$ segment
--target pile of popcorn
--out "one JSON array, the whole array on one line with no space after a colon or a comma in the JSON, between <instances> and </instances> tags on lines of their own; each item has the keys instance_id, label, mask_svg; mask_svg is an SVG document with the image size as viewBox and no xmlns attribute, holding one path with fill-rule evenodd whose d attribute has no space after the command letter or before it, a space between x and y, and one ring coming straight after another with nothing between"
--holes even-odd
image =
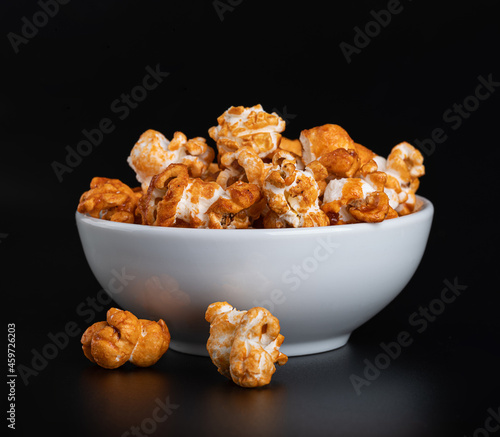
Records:
<instances>
[{"instance_id":1,"label":"pile of popcorn","mask_svg":"<svg viewBox=\"0 0 500 437\"><path fill-rule=\"evenodd\" d=\"M387 158L381 157L369 149L353 141L344 129L332 123L302 131L298 140L282 136L286 122L276 114L265 112L260 104L252 107L231 107L217 119L218 124L208 130L209 135L216 143L218 156L203 137L188 139L182 132L175 132L171 141L159 132L150 129L143 133L131 151L128 161L141 185L133 189L118 180L99 177L92 179L90 189L81 196L77 211L99 218L114 221L159 226L221 229L226 228L270 228L327 226L363 222L378 222L411 213L415 210L419 178L425 173L422 154L406 141L396 145Z\"/></svg>"}]
</instances>

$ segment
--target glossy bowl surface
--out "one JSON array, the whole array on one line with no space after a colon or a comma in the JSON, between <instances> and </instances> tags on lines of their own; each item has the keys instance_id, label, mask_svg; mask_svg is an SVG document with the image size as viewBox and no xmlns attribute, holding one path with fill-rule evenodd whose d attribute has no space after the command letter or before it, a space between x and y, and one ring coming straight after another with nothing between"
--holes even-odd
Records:
<instances>
[{"instance_id":1,"label":"glossy bowl surface","mask_svg":"<svg viewBox=\"0 0 500 437\"><path fill-rule=\"evenodd\" d=\"M209 335L209 325L203 317L207 306L214 301L226 301L240 310L263 305L279 319L285 340L281 350L289 356L318 353L344 346L353 331L375 315L399 294L411 279L423 256L431 226L434 208L431 202L419 196L420 209L412 214L375 224L364 223L316 228L223 230L168 228L118 223L92 218L76 212L76 222L85 254L92 271L101 285L121 308L131 311L138 317L165 320L171 332L171 348L185 353L207 355L205 344Z\"/></svg>"}]
</instances>

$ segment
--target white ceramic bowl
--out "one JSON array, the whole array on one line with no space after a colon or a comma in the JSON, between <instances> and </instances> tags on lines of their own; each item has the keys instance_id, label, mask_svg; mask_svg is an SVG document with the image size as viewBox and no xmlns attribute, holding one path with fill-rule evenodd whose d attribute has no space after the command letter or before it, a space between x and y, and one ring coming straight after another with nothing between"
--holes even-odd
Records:
<instances>
[{"instance_id":1,"label":"white ceramic bowl","mask_svg":"<svg viewBox=\"0 0 500 437\"><path fill-rule=\"evenodd\" d=\"M240 310L262 305L267 308L280 320L281 331L285 338L281 351L290 356L317 353L341 347L347 342L352 331L374 316L401 292L416 270L425 250L433 215L433 204L419 196L421 208L413 214L375 224L356 224L316 228L223 230L168 228L118 223L92 218L76 212L76 220L85 255L94 274L102 286L121 308L131 311L139 317L165 320L172 335L171 348L185 353L207 355L205 344L209 335L209 324L203 319L207 306L214 301L226 301Z\"/></svg>"}]
</instances>

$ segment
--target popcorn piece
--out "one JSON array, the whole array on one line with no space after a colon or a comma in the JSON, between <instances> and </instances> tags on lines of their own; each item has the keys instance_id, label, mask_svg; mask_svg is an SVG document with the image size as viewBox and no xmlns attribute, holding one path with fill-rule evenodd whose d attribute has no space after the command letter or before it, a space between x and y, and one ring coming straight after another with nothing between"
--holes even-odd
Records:
<instances>
[{"instance_id":1,"label":"popcorn piece","mask_svg":"<svg viewBox=\"0 0 500 437\"><path fill-rule=\"evenodd\" d=\"M142 218L142 223L147 225L172 226L175 222L177 205L182 198L184 192L189 182L189 177L187 167L182 164L171 164L163 171L152 178L146 194L141 199L138 207L138 211ZM169 196L165 197L168 190Z\"/></svg>"},{"instance_id":2,"label":"popcorn piece","mask_svg":"<svg viewBox=\"0 0 500 437\"><path fill-rule=\"evenodd\" d=\"M91 347L92 340L95 334L96 334L109 325L106 321L100 321L102 322L97 322L90 326L84 333L81 338L82 348L85 356L92 362L96 362L92 354Z\"/></svg>"},{"instance_id":3,"label":"popcorn piece","mask_svg":"<svg viewBox=\"0 0 500 437\"><path fill-rule=\"evenodd\" d=\"M300 164L291 153L284 151L278 151L273 158L273 166L266 178L263 189L263 193L266 198L271 211L264 219L264 227L304 227L325 226L329 224L328 218L320 208L318 199L320 192L313 173L310 169L300 170Z\"/></svg>"},{"instance_id":4,"label":"popcorn piece","mask_svg":"<svg viewBox=\"0 0 500 437\"><path fill-rule=\"evenodd\" d=\"M357 153L352 149L347 149L339 148L322 155L316 160L309 163L307 167L312 171L320 189L320 196L322 196L327 185L330 180L336 178L341 178L354 177L360 166L360 160Z\"/></svg>"},{"instance_id":5,"label":"popcorn piece","mask_svg":"<svg viewBox=\"0 0 500 437\"><path fill-rule=\"evenodd\" d=\"M208 210L213 203L225 192L216 182L206 182L198 178L194 178L189 181L183 196L177 206L176 211L175 220L186 223L191 227L199 228L208 226L209 219Z\"/></svg>"},{"instance_id":6,"label":"popcorn piece","mask_svg":"<svg viewBox=\"0 0 500 437\"><path fill-rule=\"evenodd\" d=\"M260 215L260 212L254 208L251 212L249 209L261 198L260 188L256 185L238 181L229 187L224 194L217 199L210 207L207 211L209 218L209 227L217 229L230 228L246 228L250 227L254 219Z\"/></svg>"},{"instance_id":7,"label":"popcorn piece","mask_svg":"<svg viewBox=\"0 0 500 437\"><path fill-rule=\"evenodd\" d=\"M384 190L389 197L391 207L395 209L400 216L408 214L414 211L416 200L415 194L419 186L419 177L425 174L425 168L423 164L423 157L420 152L407 142L402 142L393 148L387 159L378 156L374 159L379 169L387 174L387 179Z\"/></svg>"},{"instance_id":8,"label":"popcorn piece","mask_svg":"<svg viewBox=\"0 0 500 437\"><path fill-rule=\"evenodd\" d=\"M199 137L188 140L186 136L181 132L175 132L172 141L167 140L161 133L150 129L143 133L133 148L127 161L136 173L136 177L143 187L143 191L147 191L147 189L153 176L163 171L166 167L172 163L182 163L187 166L192 177L201 177L215 157L215 151L207 145L205 138Z\"/></svg>"},{"instance_id":9,"label":"popcorn piece","mask_svg":"<svg viewBox=\"0 0 500 437\"><path fill-rule=\"evenodd\" d=\"M331 180L326 187L323 200L322 210L329 216L331 224L341 224L361 222L379 222L384 220L390 212L389 200L386 194L382 191L377 191L367 182L359 178L344 178L340 179ZM391 212L390 216L395 216Z\"/></svg>"},{"instance_id":10,"label":"popcorn piece","mask_svg":"<svg viewBox=\"0 0 500 437\"><path fill-rule=\"evenodd\" d=\"M292 140L282 136L281 140L279 144L279 149L285 150L293 153L298 156L302 157L302 145L299 139Z\"/></svg>"},{"instance_id":11,"label":"popcorn piece","mask_svg":"<svg viewBox=\"0 0 500 437\"><path fill-rule=\"evenodd\" d=\"M321 163L327 170L329 175L339 178L344 178L353 177L359 168L361 164L359 156L355 150L339 148L322 155L318 158L317 162Z\"/></svg>"},{"instance_id":12,"label":"popcorn piece","mask_svg":"<svg viewBox=\"0 0 500 437\"><path fill-rule=\"evenodd\" d=\"M179 153L180 158L175 162L180 162L184 164L188 167L190 176L195 177L201 177L212 162L215 156L215 151L206 144L206 139L202 137L198 137L188 140L186 136L181 132L175 132L172 140L169 146L169 150Z\"/></svg>"},{"instance_id":13,"label":"popcorn piece","mask_svg":"<svg viewBox=\"0 0 500 437\"><path fill-rule=\"evenodd\" d=\"M230 372L232 380L237 384L243 387L257 387L269 384L272 376L276 370L275 363L282 366L289 358L278 350L284 341L284 337L280 332L279 320L266 309L261 307L254 307L242 316L240 323L235 333L230 355Z\"/></svg>"},{"instance_id":14,"label":"popcorn piece","mask_svg":"<svg viewBox=\"0 0 500 437\"><path fill-rule=\"evenodd\" d=\"M401 187L397 179L386 173L386 159L380 156L376 156L372 161L375 167L367 169L367 165L364 166L362 170L358 174L358 176L371 185L375 190L384 191L388 197L391 210L398 208L399 204L406 201L408 197L406 193L402 191Z\"/></svg>"},{"instance_id":15,"label":"popcorn piece","mask_svg":"<svg viewBox=\"0 0 500 437\"><path fill-rule=\"evenodd\" d=\"M81 213L87 214L93 217L117 222L132 223L137 222L135 213L138 203L139 196L129 187L118 179L112 179L100 177L94 177L91 182L90 187L92 189L82 194L77 210Z\"/></svg>"},{"instance_id":16,"label":"popcorn piece","mask_svg":"<svg viewBox=\"0 0 500 437\"><path fill-rule=\"evenodd\" d=\"M86 330L82 336L81 340L83 352L88 359L102 367L112 369L119 367L128 361L140 367L152 366L168 349L170 342L170 334L167 326L161 318L158 322L142 319L137 319L132 313L114 308L107 311L107 322L96 322Z\"/></svg>"},{"instance_id":17,"label":"popcorn piece","mask_svg":"<svg viewBox=\"0 0 500 437\"><path fill-rule=\"evenodd\" d=\"M139 319L141 326L141 334L135 347L130 356L129 361L133 364L140 367L148 367L156 363L168 349L170 342L170 334L166 324L161 318L157 322L144 319Z\"/></svg>"},{"instance_id":18,"label":"popcorn piece","mask_svg":"<svg viewBox=\"0 0 500 437\"><path fill-rule=\"evenodd\" d=\"M274 152L277 148L281 138L280 134L285 128L285 121L275 113L270 114L264 111L260 104L252 107L246 108L242 106L235 107L231 107L217 118L218 125L209 129L209 135L217 143L220 159L226 153L235 151L243 147L248 146L252 147L260 158L265 158Z\"/></svg>"},{"instance_id":19,"label":"popcorn piece","mask_svg":"<svg viewBox=\"0 0 500 437\"><path fill-rule=\"evenodd\" d=\"M230 379L230 354L235 332L242 318L246 311L238 311L226 302L217 302L209 305L205 314L206 321L210 323L210 335L206 346L213 363L217 366L218 372Z\"/></svg>"},{"instance_id":20,"label":"popcorn piece","mask_svg":"<svg viewBox=\"0 0 500 437\"><path fill-rule=\"evenodd\" d=\"M142 134L132 149L127 161L132 168L136 173L137 179L142 185L145 192L152 177L160 172L166 167L165 163L171 160L175 159L175 153L168 153L168 148L169 142L162 133L150 129Z\"/></svg>"},{"instance_id":21,"label":"popcorn piece","mask_svg":"<svg viewBox=\"0 0 500 437\"><path fill-rule=\"evenodd\" d=\"M360 144L356 143L354 143L354 147L359 158L360 162L360 167L361 167L368 163L376 157L378 156L376 153L364 146Z\"/></svg>"},{"instance_id":22,"label":"popcorn piece","mask_svg":"<svg viewBox=\"0 0 500 437\"><path fill-rule=\"evenodd\" d=\"M407 185L417 178L423 176L425 173L425 169L423 165L423 157L420 151L407 142L402 142L394 147L387 159L387 168L389 172L397 174L400 181L405 185Z\"/></svg>"},{"instance_id":23,"label":"popcorn piece","mask_svg":"<svg viewBox=\"0 0 500 437\"><path fill-rule=\"evenodd\" d=\"M206 171L202 174L201 179L205 181L210 182L210 181L215 182L217 179L221 171L217 162L212 162L208 167Z\"/></svg>"},{"instance_id":24,"label":"popcorn piece","mask_svg":"<svg viewBox=\"0 0 500 437\"><path fill-rule=\"evenodd\" d=\"M303 149L303 155L304 163L308 164L315 160L319 160L321 157L339 149L356 152L356 161L358 168L361 167L377 156L374 152L362 145L354 142L348 134L342 127L332 124L327 124L307 130L301 131L300 139ZM334 155L324 160L327 162L337 157ZM352 170L350 175L340 176L343 177L351 177L356 170Z\"/></svg>"},{"instance_id":25,"label":"popcorn piece","mask_svg":"<svg viewBox=\"0 0 500 437\"><path fill-rule=\"evenodd\" d=\"M260 187L262 186L265 175L265 170L270 166L265 164L252 147L248 146L244 146L236 151L223 154L220 159L221 166L225 169L218 175L217 182L224 188L225 188L233 183L237 180L244 180Z\"/></svg>"},{"instance_id":26,"label":"popcorn piece","mask_svg":"<svg viewBox=\"0 0 500 437\"><path fill-rule=\"evenodd\" d=\"M401 201L396 210L399 215L405 215L413 212L416 204L416 198L415 194L419 186L419 178L425 174L425 168L423 164L423 157L420 151L415 148L410 144L406 142L402 142L394 147L387 159L387 172L388 176L392 176L398 181L402 191L408 196L406 200Z\"/></svg>"},{"instance_id":27,"label":"popcorn piece","mask_svg":"<svg viewBox=\"0 0 500 437\"><path fill-rule=\"evenodd\" d=\"M276 369L275 364L284 365L289 358L278 350L285 339L280 332L279 320L266 309L258 306L247 311L238 311L226 302L217 302L209 305L204 318L210 323L210 336L207 342L207 349L212 360L221 374L231 379L237 384L243 387L256 387L269 384L272 376Z\"/></svg>"},{"instance_id":28,"label":"popcorn piece","mask_svg":"<svg viewBox=\"0 0 500 437\"><path fill-rule=\"evenodd\" d=\"M219 172L215 181L224 189L236 182L243 179L245 174L243 168L236 164L237 165L224 169Z\"/></svg>"},{"instance_id":29,"label":"popcorn piece","mask_svg":"<svg viewBox=\"0 0 500 437\"><path fill-rule=\"evenodd\" d=\"M207 212L208 208L225 192L216 182L207 182L197 178L190 178L187 167L183 164L171 164L161 173L153 177L147 192L142 198L139 204L138 210L144 224L171 227L207 227L209 219Z\"/></svg>"},{"instance_id":30,"label":"popcorn piece","mask_svg":"<svg viewBox=\"0 0 500 437\"><path fill-rule=\"evenodd\" d=\"M346 131L340 126L333 124L326 124L307 130L303 130L300 135L300 139L303 149L302 157L306 165L323 155L336 149L341 148L348 150L351 149L355 150L355 144Z\"/></svg>"}]
</instances>

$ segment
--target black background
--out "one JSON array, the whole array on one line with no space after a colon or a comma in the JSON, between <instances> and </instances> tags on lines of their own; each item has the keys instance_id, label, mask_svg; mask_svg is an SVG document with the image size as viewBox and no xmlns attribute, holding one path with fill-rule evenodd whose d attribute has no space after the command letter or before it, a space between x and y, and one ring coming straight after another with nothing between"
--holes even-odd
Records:
<instances>
[{"instance_id":1,"label":"black background","mask_svg":"<svg viewBox=\"0 0 500 437\"><path fill-rule=\"evenodd\" d=\"M16 379L16 433L21 436L46 431L53 435L118 436L141 432L145 435L272 435L421 436L486 435L485 420L500 407L498 293L498 211L497 169L500 86L494 85L486 100L473 99L480 77L499 83L499 28L492 1L432 2L403 0L386 27L371 26L373 36L347 61L339 44L354 44L355 35L375 18L371 13L387 9L388 1L327 2L231 1L138 2L105 0L97 2L68 1L47 15L39 2L3 2L0 10L2 87L0 97L1 178L0 244L5 324L16 323L16 365L41 369L25 379ZM354 333L347 347L315 356L293 358L276 373L270 386L257 390L243 390L218 375L210 360L170 351L151 369L136 369L127 365L113 372L91 365L81 353L79 336L89 324L75 309L99 294L100 287L86 263L73 220L79 197L94 175L112 177L136 185L125 158L141 133L151 127L171 138L174 131L208 138L207 130L228 106L260 104L269 112L278 111L287 121L286 137L297 138L301 130L326 123L340 123L356 141L384 155L401 140L428 145L424 152L427 173L418 192L435 203L435 217L425 257L409 285L388 307ZM409 331L414 341L358 396L349 376L362 376L367 360L373 362L381 351L380 342L393 342L402 331ZM439 297L447 279L467 289L420 333L409 321L412 314ZM52 165L65 163L68 147L73 149L107 117L115 126L81 161L58 179ZM148 65L169 75L126 115L113 109L113 103L142 83ZM69 324L73 329L52 358L38 364L33 361ZM154 409L168 398L176 407L165 421L151 422ZM93 321L104 320L109 305L95 303ZM434 150L424 141L441 128ZM30 35L26 22L41 24ZM457 106L466 103L466 109L457 117ZM25 39L16 46L14 34Z\"/></svg>"}]
</instances>

